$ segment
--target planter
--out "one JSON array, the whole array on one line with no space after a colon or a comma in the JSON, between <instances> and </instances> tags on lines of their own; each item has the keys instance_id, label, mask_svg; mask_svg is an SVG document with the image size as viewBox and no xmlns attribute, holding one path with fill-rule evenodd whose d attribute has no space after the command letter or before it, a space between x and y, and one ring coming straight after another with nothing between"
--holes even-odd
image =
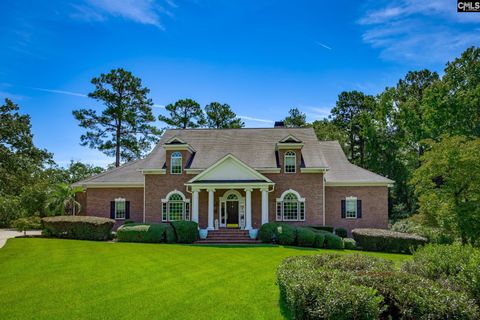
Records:
<instances>
[{"instance_id":1,"label":"planter","mask_svg":"<svg viewBox=\"0 0 480 320\"><path fill-rule=\"evenodd\" d=\"M251 239L255 239L257 238L258 230L259 229L253 229L249 230L249 236Z\"/></svg>"},{"instance_id":2,"label":"planter","mask_svg":"<svg viewBox=\"0 0 480 320\"><path fill-rule=\"evenodd\" d=\"M200 239L204 240L205 239L207 238L208 234L208 230L206 229L200 229L199 231L199 235Z\"/></svg>"}]
</instances>

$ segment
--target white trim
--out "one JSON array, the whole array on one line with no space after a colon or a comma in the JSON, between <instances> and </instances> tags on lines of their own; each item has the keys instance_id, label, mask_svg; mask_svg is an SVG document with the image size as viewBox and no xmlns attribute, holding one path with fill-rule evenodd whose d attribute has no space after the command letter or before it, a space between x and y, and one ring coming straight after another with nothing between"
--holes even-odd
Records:
<instances>
[{"instance_id":1,"label":"white trim","mask_svg":"<svg viewBox=\"0 0 480 320\"><path fill-rule=\"evenodd\" d=\"M323 226L327 225L326 224L326 220L325 207L326 209L325 200L325 178L323 175L323 185L322 190L323 188L322 204L323 214L322 212L323 218Z\"/></svg>"},{"instance_id":2,"label":"white trim","mask_svg":"<svg viewBox=\"0 0 480 320\"><path fill-rule=\"evenodd\" d=\"M194 150L190 145L186 144L176 144L168 145L164 144L163 147L165 150L170 151L188 151L191 153L195 152L195 148Z\"/></svg>"},{"instance_id":3,"label":"white trim","mask_svg":"<svg viewBox=\"0 0 480 320\"><path fill-rule=\"evenodd\" d=\"M284 172L285 174L289 174L296 173L297 171L297 154L295 151L289 150L284 153L283 166ZM286 170L287 164L287 157L291 158L293 157L294 159L294 170L293 172L289 171L288 173ZM292 154L293 152L293 155Z\"/></svg>"},{"instance_id":4,"label":"white trim","mask_svg":"<svg viewBox=\"0 0 480 320\"><path fill-rule=\"evenodd\" d=\"M145 181L146 179L144 175L144 189L143 196L144 194L143 205L143 223L147 222L146 221L146 211L145 213L146 207L146 198Z\"/></svg>"},{"instance_id":5,"label":"white trim","mask_svg":"<svg viewBox=\"0 0 480 320\"><path fill-rule=\"evenodd\" d=\"M117 220L126 220L126 199L124 198L117 198L115 199L114 200L115 203L114 208L114 219ZM117 215L117 203L119 203L122 202L124 203L124 217L122 218L118 218Z\"/></svg>"},{"instance_id":6,"label":"white trim","mask_svg":"<svg viewBox=\"0 0 480 320\"><path fill-rule=\"evenodd\" d=\"M301 202L305 202L305 198L302 198L298 192L292 189L288 189L282 193L281 197L276 199L277 203L279 201L283 201L284 197L288 194L291 193L295 194L299 201Z\"/></svg>"},{"instance_id":7,"label":"white trim","mask_svg":"<svg viewBox=\"0 0 480 320\"><path fill-rule=\"evenodd\" d=\"M224 162L230 159L236 162L241 166L243 167L254 176L258 178L260 180L271 183L272 181L240 160L231 154L227 154L227 155L212 165L201 173L189 180L188 183L192 183L198 180L201 180L202 177L206 176L206 175Z\"/></svg>"},{"instance_id":8,"label":"white trim","mask_svg":"<svg viewBox=\"0 0 480 320\"><path fill-rule=\"evenodd\" d=\"M180 191L176 189L172 191L171 191L167 194L165 198L162 198L162 202L167 202L171 195L176 194L180 194L182 197L184 202L190 202L190 199L187 199L184 194Z\"/></svg>"},{"instance_id":9,"label":"white trim","mask_svg":"<svg viewBox=\"0 0 480 320\"><path fill-rule=\"evenodd\" d=\"M193 189L199 190L202 189L210 189L208 188L217 189L225 189L246 188L254 188L252 189L274 187L276 183L270 182L271 183L263 182L254 183L250 182L248 183L240 182L233 183L185 183L184 185ZM268 192L274 191L273 189Z\"/></svg>"},{"instance_id":10,"label":"white trim","mask_svg":"<svg viewBox=\"0 0 480 320\"><path fill-rule=\"evenodd\" d=\"M173 136L173 137L166 141L165 144L170 144L175 141L177 141L181 143L182 144L186 144L186 142L178 137L179 136Z\"/></svg>"},{"instance_id":11,"label":"white trim","mask_svg":"<svg viewBox=\"0 0 480 320\"><path fill-rule=\"evenodd\" d=\"M351 186L376 186L393 187L394 182L330 182L326 181L326 186L331 187Z\"/></svg>"},{"instance_id":12,"label":"white trim","mask_svg":"<svg viewBox=\"0 0 480 320\"><path fill-rule=\"evenodd\" d=\"M345 198L345 219L357 219L358 217L358 198L354 196L350 196ZM348 217L347 214L347 202L350 201L354 201L355 205L355 217Z\"/></svg>"},{"instance_id":13,"label":"white trim","mask_svg":"<svg viewBox=\"0 0 480 320\"><path fill-rule=\"evenodd\" d=\"M277 150L292 149L302 149L304 145L304 143L277 143L276 146Z\"/></svg>"},{"instance_id":14,"label":"white trim","mask_svg":"<svg viewBox=\"0 0 480 320\"><path fill-rule=\"evenodd\" d=\"M201 173L204 169L197 169L187 168L184 170L186 174L197 174Z\"/></svg>"},{"instance_id":15,"label":"white trim","mask_svg":"<svg viewBox=\"0 0 480 320\"><path fill-rule=\"evenodd\" d=\"M276 218L276 221L285 221L289 222L294 221L306 221L306 203L305 198L302 198L298 192L294 190L290 189L285 191L284 191L281 196L281 197L276 199L276 210L275 214ZM297 218L295 219L285 219L284 214L284 198L287 194L291 194L290 193L294 194L297 198ZM281 217L282 218L278 219L278 206L280 202L281 210ZM301 209L300 211L301 205L299 204L303 204L303 218L300 217L300 215Z\"/></svg>"},{"instance_id":16,"label":"white trim","mask_svg":"<svg viewBox=\"0 0 480 320\"><path fill-rule=\"evenodd\" d=\"M170 174L173 175L181 175L183 172L183 157L182 153L178 151L175 151L170 154ZM180 159L180 172L173 172L173 161Z\"/></svg>"},{"instance_id":17,"label":"white trim","mask_svg":"<svg viewBox=\"0 0 480 320\"><path fill-rule=\"evenodd\" d=\"M191 212L190 199L187 199L183 193L183 192L180 191L176 189L174 190L169 192L166 196L166 197L161 199L161 220L162 222L167 221L178 221L176 220L170 220L169 213L169 209L170 211L169 205L170 201L169 200L172 195L177 194L181 196L183 201L183 220L187 221L191 221L192 217L191 216ZM166 204L167 210L167 212L164 212L164 208ZM185 219L185 218L188 213L188 219ZM188 205L188 211L187 208L187 203ZM165 217L167 219L164 219L164 215Z\"/></svg>"},{"instance_id":18,"label":"white trim","mask_svg":"<svg viewBox=\"0 0 480 320\"><path fill-rule=\"evenodd\" d=\"M268 168L270 167L264 167L256 168L252 168L260 173L279 173L281 172L281 168L274 167ZM183 171L188 174L198 174L204 171L206 169L194 168L187 168Z\"/></svg>"},{"instance_id":19,"label":"white trim","mask_svg":"<svg viewBox=\"0 0 480 320\"><path fill-rule=\"evenodd\" d=\"M115 183L99 182L95 182L97 183L92 183L82 184L83 189L92 188L144 188L144 184L140 183Z\"/></svg>"},{"instance_id":20,"label":"white trim","mask_svg":"<svg viewBox=\"0 0 480 320\"><path fill-rule=\"evenodd\" d=\"M246 206L245 203L245 199L238 190L230 189L223 194L223 196L219 197L218 218L219 223L219 227L225 227L227 226L227 222L228 214L226 207L226 202L229 195L233 194L237 196L239 206L238 211L238 218L239 222L238 223L240 228L243 228L240 223L242 214L244 217L245 215L245 210ZM222 219L222 213L221 211L224 206L225 208L225 223L223 224L221 223Z\"/></svg>"},{"instance_id":21,"label":"white trim","mask_svg":"<svg viewBox=\"0 0 480 320\"><path fill-rule=\"evenodd\" d=\"M296 143L302 143L302 141L294 136L295 135L290 134L288 135L287 136L278 142L283 143L285 143L285 141L292 140L296 141Z\"/></svg>"},{"instance_id":22,"label":"white trim","mask_svg":"<svg viewBox=\"0 0 480 320\"><path fill-rule=\"evenodd\" d=\"M300 172L303 173L324 173L328 171L328 168L324 167L310 167L306 168L300 168Z\"/></svg>"},{"instance_id":23,"label":"white trim","mask_svg":"<svg viewBox=\"0 0 480 320\"><path fill-rule=\"evenodd\" d=\"M142 171L140 172L145 175L146 174L166 174L166 169L155 169L151 168L153 169L142 169L138 171Z\"/></svg>"}]
</instances>

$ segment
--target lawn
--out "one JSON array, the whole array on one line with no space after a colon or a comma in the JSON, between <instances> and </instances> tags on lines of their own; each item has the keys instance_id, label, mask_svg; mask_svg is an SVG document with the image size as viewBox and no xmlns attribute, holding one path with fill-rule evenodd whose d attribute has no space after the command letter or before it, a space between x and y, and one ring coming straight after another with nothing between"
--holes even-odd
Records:
<instances>
[{"instance_id":1,"label":"lawn","mask_svg":"<svg viewBox=\"0 0 480 320\"><path fill-rule=\"evenodd\" d=\"M279 292L275 282L275 272L278 264L283 258L294 255L316 254L335 251L273 246L201 246L94 242L86 241L43 239L11 239L0 251L0 319L279 319L283 318L279 302ZM370 255L392 259L399 263L409 256L374 253L364 253Z\"/></svg>"}]
</instances>

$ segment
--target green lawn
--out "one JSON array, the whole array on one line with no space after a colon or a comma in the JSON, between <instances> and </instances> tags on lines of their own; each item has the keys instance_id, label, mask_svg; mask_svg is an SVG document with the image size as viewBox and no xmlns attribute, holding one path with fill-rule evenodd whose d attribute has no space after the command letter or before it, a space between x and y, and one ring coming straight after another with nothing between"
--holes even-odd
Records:
<instances>
[{"instance_id":1,"label":"green lawn","mask_svg":"<svg viewBox=\"0 0 480 320\"><path fill-rule=\"evenodd\" d=\"M86 241L44 239L11 239L0 251L0 319L276 319L283 318L279 304L279 292L275 282L275 271L280 261L287 256L324 253L335 251L272 246L198 246L94 242ZM371 255L392 259L398 262L409 257L402 255L367 253Z\"/></svg>"}]
</instances>

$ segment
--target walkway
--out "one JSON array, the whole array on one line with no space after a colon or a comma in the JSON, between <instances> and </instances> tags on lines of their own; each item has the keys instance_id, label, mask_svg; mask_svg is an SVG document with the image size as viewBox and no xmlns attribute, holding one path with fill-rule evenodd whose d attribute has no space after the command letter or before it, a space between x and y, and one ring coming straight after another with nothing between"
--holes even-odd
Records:
<instances>
[{"instance_id":1,"label":"walkway","mask_svg":"<svg viewBox=\"0 0 480 320\"><path fill-rule=\"evenodd\" d=\"M24 232L19 232L15 230L11 229L0 229L0 248L1 248L5 245L7 240L11 238L14 238L18 236L22 236ZM35 230L31 231L27 231L27 235L41 235L41 231L39 230Z\"/></svg>"}]
</instances>

